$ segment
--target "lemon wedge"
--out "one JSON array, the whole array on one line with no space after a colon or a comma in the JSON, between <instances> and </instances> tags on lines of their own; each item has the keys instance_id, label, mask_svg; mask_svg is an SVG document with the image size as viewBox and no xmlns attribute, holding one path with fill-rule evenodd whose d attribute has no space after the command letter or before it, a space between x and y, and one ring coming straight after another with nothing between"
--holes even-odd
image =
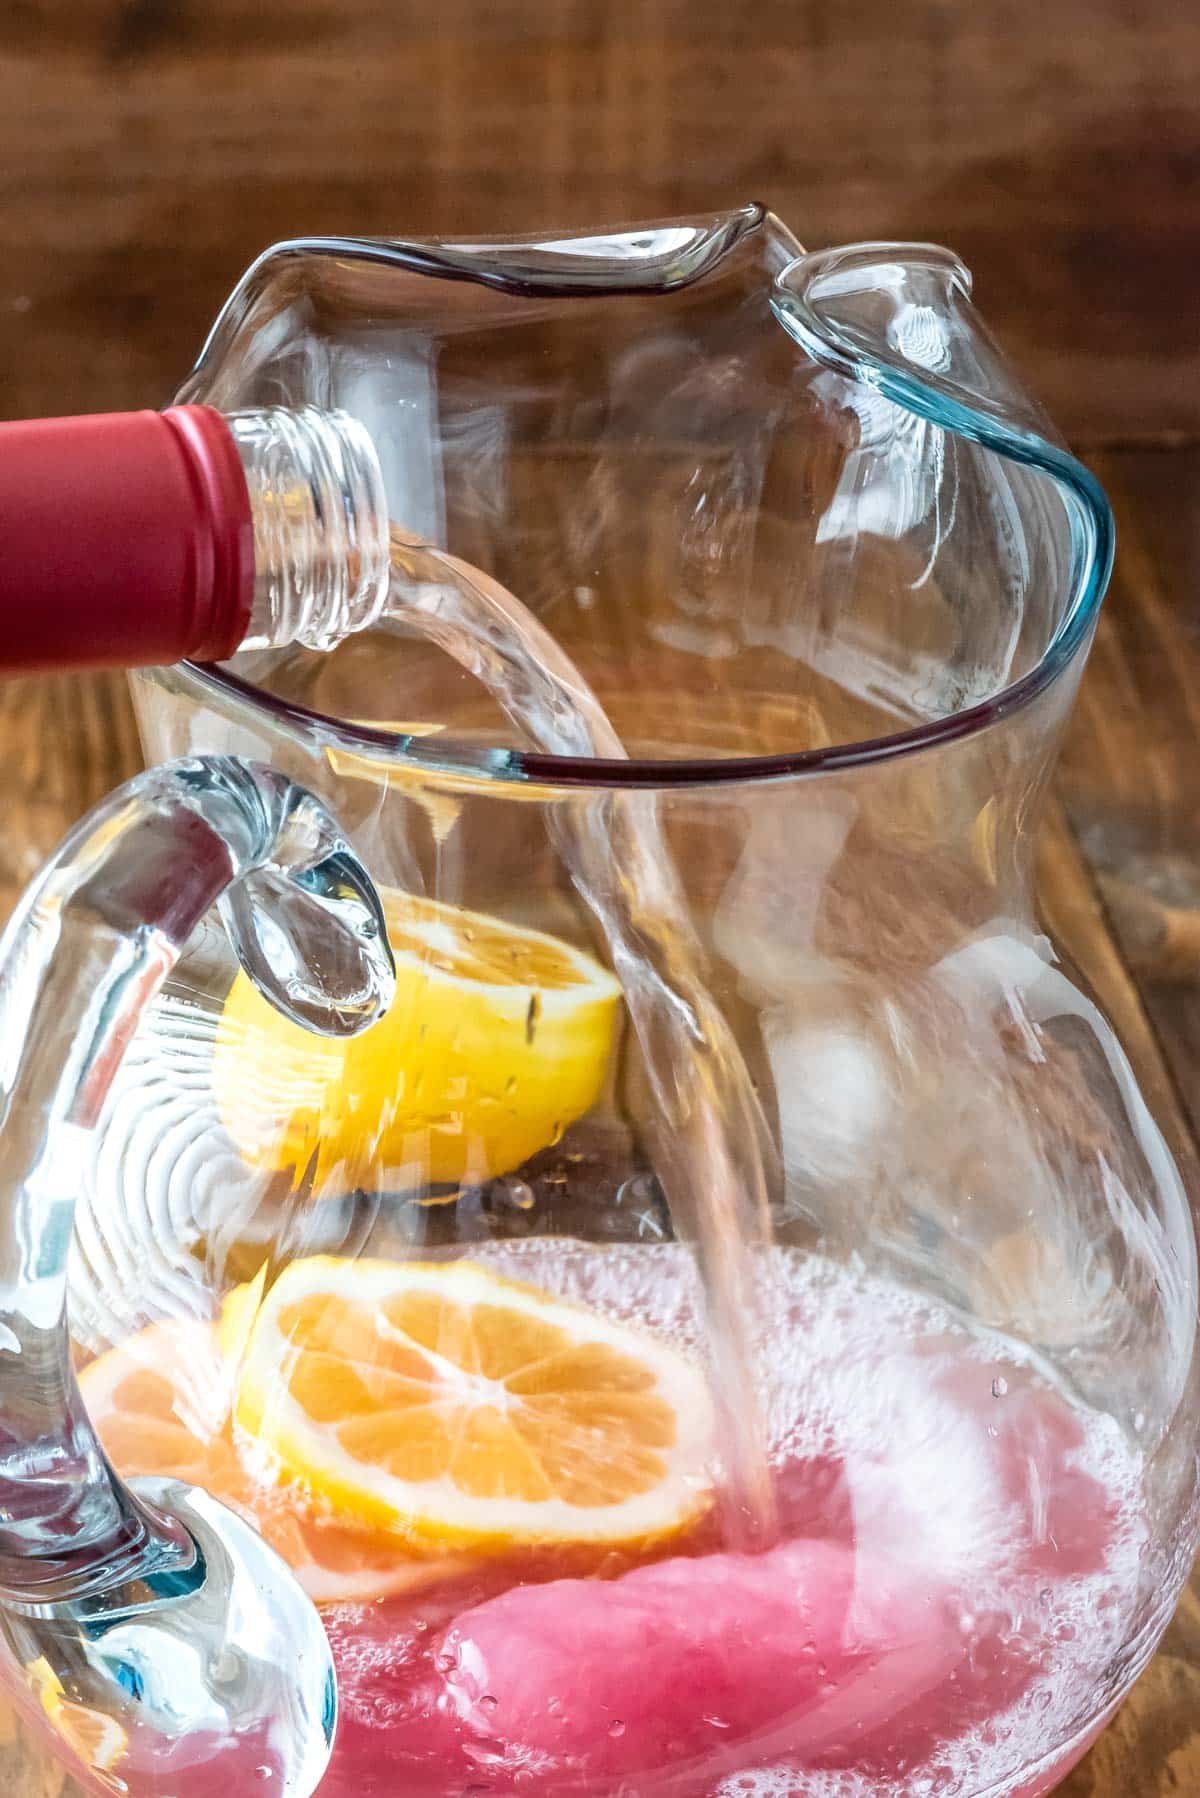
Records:
<instances>
[{"instance_id":1,"label":"lemon wedge","mask_svg":"<svg viewBox=\"0 0 1200 1798\"><path fill-rule=\"evenodd\" d=\"M313 1257L289 1265L262 1301L246 1347L235 1411L236 1423L282 1482L298 1482L309 1502L346 1523L388 1529L427 1545L497 1549L516 1544L644 1545L682 1530L708 1506L712 1418L705 1379L697 1365L663 1340L465 1261L434 1264Z\"/></svg>"},{"instance_id":2,"label":"lemon wedge","mask_svg":"<svg viewBox=\"0 0 1200 1798\"><path fill-rule=\"evenodd\" d=\"M369 1184L403 1190L479 1182L516 1168L592 1107L602 1091L615 1037L621 988L612 976L589 954L553 936L435 901L391 892L383 900L397 971L396 995L388 1013L360 1037L343 1041L315 1037L276 1013L241 973L228 994L218 1029L212 1076L222 1121L247 1162L273 1171L314 1169L314 1190Z\"/></svg>"}]
</instances>

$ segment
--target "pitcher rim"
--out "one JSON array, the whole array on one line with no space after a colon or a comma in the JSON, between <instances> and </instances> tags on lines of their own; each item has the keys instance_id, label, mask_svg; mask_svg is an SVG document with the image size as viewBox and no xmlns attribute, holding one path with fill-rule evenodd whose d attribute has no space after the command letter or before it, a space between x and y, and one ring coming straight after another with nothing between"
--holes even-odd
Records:
<instances>
[{"instance_id":1,"label":"pitcher rim","mask_svg":"<svg viewBox=\"0 0 1200 1798\"><path fill-rule=\"evenodd\" d=\"M668 791L691 787L720 787L851 771L887 763L970 739L1022 711L1048 690L1086 648L1102 592L1088 606L1080 606L1035 667L996 694L972 706L900 731L816 748L758 756L617 759L561 756L511 748L479 748L442 737L418 736L353 722L288 701L216 664L185 662L178 666L204 693L220 695L222 709L250 710L316 754L329 748L358 754L416 772L453 775L487 787L508 783L569 791L643 789Z\"/></svg>"},{"instance_id":2,"label":"pitcher rim","mask_svg":"<svg viewBox=\"0 0 1200 1798\"><path fill-rule=\"evenodd\" d=\"M1071 563L1063 609L1057 628L1035 665L1014 681L968 707L879 736L770 755L616 759L571 757L518 749L481 749L444 737L417 736L348 721L293 703L241 677L226 665L184 663L191 679L239 707L248 706L316 750L330 746L417 771L446 773L487 784L505 781L559 790L661 789L732 785L854 770L964 741L1035 703L1085 651L1112 571L1114 522L1104 489L1087 468L1045 433L1036 408L1021 415L979 391L901 359L841 328L840 321L816 300L822 278L857 258L899 252L932 263L959 298L970 298L971 274L953 253L935 245L871 243L800 252L777 279L771 304L779 321L816 361L872 389L918 418L1045 475L1057 489L1066 511L1071 538ZM444 243L343 238L298 240L269 250L246 274L215 325L191 379L202 370L218 335L264 265L278 255L319 250L391 260L419 249L442 273L464 278ZM757 202L708 217L709 231L685 284L771 215Z\"/></svg>"}]
</instances>

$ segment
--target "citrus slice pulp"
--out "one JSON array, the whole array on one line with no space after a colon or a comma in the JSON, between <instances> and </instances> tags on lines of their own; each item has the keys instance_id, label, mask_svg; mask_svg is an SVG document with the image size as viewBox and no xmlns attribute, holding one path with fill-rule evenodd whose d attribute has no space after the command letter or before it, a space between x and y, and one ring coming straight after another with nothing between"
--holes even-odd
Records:
<instances>
[{"instance_id":1,"label":"citrus slice pulp","mask_svg":"<svg viewBox=\"0 0 1200 1798\"><path fill-rule=\"evenodd\" d=\"M123 1476L168 1475L205 1489L242 1515L291 1566L310 1597L319 1602L362 1602L408 1592L460 1573L468 1565L462 1557L417 1557L397 1539L348 1528L306 1506L300 1494L260 1483L244 1465L232 1435L230 1412L236 1376L236 1357L228 1349L243 1340L252 1316L256 1282L229 1295L219 1327L205 1321L175 1320L152 1324L95 1359L79 1375L83 1397L106 1452Z\"/></svg>"},{"instance_id":2,"label":"citrus slice pulp","mask_svg":"<svg viewBox=\"0 0 1200 1798\"><path fill-rule=\"evenodd\" d=\"M481 1182L517 1167L595 1105L603 1086L615 1036L621 988L611 974L586 952L551 935L439 902L391 891L382 896L396 966L396 993L388 1013L359 1037L338 1040L315 1037L274 1010L243 973L236 978L224 1003L214 1056L213 1080L222 1120L246 1161L272 1171L314 1169L316 1186L370 1184L402 1189Z\"/></svg>"},{"instance_id":3,"label":"citrus slice pulp","mask_svg":"<svg viewBox=\"0 0 1200 1798\"><path fill-rule=\"evenodd\" d=\"M298 1481L312 1502L345 1520L395 1531L424 1544L501 1548L516 1544L645 1546L682 1530L708 1506L711 1415L704 1375L691 1360L658 1338L465 1261L426 1264L313 1257L287 1266L258 1309L246 1349L235 1408L236 1421L284 1483Z\"/></svg>"},{"instance_id":4,"label":"citrus slice pulp","mask_svg":"<svg viewBox=\"0 0 1200 1798\"><path fill-rule=\"evenodd\" d=\"M128 1734L117 1719L67 1697L61 1679L43 1655L30 1663L25 1670L50 1726L84 1768L99 1773L111 1773L124 1758L128 1747ZM117 1789L128 1789L119 1784Z\"/></svg>"}]
</instances>

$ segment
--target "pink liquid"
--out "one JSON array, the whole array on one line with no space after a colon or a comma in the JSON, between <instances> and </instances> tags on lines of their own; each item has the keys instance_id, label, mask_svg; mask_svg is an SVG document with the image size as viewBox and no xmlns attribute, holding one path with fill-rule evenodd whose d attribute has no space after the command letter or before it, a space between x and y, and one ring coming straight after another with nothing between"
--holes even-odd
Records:
<instances>
[{"instance_id":1,"label":"pink liquid","mask_svg":"<svg viewBox=\"0 0 1200 1798\"><path fill-rule=\"evenodd\" d=\"M1085 1727L1106 1707L1112 1663L1130 1634L1143 1546L1136 1459L1110 1420L1073 1408L1005 1343L970 1333L888 1284L776 1251L761 1262L763 1395L784 1531L779 1545L759 1556L724 1552L712 1526L641 1566L616 1561L585 1578L552 1559L483 1565L475 1575L415 1599L331 1610L326 1617L339 1671L341 1723L322 1798L500 1798L944 1798L1036 1798L1068 1770ZM688 1265L673 1247L593 1251L548 1242L485 1252L492 1265L688 1342L695 1334ZM1034 1772L1060 1744L1062 1759Z\"/></svg>"}]
</instances>

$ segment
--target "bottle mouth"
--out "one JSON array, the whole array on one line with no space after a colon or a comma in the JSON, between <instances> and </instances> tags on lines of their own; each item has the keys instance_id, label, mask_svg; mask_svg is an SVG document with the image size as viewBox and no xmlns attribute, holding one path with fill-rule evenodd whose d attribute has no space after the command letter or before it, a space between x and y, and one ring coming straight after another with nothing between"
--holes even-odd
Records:
<instances>
[{"instance_id":1,"label":"bottle mouth","mask_svg":"<svg viewBox=\"0 0 1200 1798\"><path fill-rule=\"evenodd\" d=\"M296 643L323 652L378 621L389 584L389 537L382 475L374 445L362 424L348 413L306 406L265 408L229 413L223 420L239 455L250 500L254 534L254 598L240 648L286 647Z\"/></svg>"}]
</instances>

